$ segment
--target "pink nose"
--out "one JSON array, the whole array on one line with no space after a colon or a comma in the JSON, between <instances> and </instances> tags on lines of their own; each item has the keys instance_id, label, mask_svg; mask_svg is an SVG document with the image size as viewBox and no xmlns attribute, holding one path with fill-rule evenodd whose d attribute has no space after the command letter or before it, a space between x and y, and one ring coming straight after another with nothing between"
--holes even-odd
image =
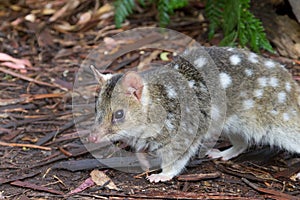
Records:
<instances>
[{"instance_id":1,"label":"pink nose","mask_svg":"<svg viewBox=\"0 0 300 200\"><path fill-rule=\"evenodd\" d=\"M89 142L94 143L96 143L98 139L98 137L94 135L90 134L88 137Z\"/></svg>"}]
</instances>

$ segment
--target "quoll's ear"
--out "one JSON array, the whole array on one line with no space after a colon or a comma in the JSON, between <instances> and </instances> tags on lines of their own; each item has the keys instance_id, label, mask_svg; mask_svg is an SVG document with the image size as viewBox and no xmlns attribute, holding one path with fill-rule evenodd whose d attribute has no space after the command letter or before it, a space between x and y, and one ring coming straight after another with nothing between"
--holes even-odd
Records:
<instances>
[{"instance_id":1,"label":"quoll's ear","mask_svg":"<svg viewBox=\"0 0 300 200\"><path fill-rule=\"evenodd\" d=\"M122 79L122 83L121 83L124 90L125 90L125 94L131 95L132 93L138 101L140 101L142 96L142 93L144 85L142 78L137 72L131 71L129 72L127 72Z\"/></svg>"},{"instance_id":2,"label":"quoll's ear","mask_svg":"<svg viewBox=\"0 0 300 200\"><path fill-rule=\"evenodd\" d=\"M90 65L90 68L93 73L95 78L100 85L103 85L107 80L111 79L112 75L110 74L103 74L98 71L95 67L96 66Z\"/></svg>"}]
</instances>

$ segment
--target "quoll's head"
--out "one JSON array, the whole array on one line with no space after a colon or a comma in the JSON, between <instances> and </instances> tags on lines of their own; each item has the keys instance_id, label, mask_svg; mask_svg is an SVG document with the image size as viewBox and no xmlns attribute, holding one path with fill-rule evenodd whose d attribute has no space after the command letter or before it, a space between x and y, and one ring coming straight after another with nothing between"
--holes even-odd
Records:
<instances>
[{"instance_id":1,"label":"quoll's head","mask_svg":"<svg viewBox=\"0 0 300 200\"><path fill-rule=\"evenodd\" d=\"M129 72L123 75L118 74L116 75L106 74L108 75L102 74L92 66L91 67L97 81L102 88L96 103L96 111L95 122L91 130L91 133L89 137L89 142L98 143L104 140L109 140L113 142L118 140L127 141L132 140L132 137L137 137L141 134L146 125L146 111L143 106L145 99L144 84L141 76L135 72Z\"/></svg>"}]
</instances>

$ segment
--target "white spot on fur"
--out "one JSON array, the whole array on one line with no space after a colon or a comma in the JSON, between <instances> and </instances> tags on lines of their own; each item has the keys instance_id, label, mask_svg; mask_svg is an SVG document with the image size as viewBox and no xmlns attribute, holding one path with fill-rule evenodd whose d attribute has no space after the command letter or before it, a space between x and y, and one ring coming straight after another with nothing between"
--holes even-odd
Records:
<instances>
[{"instance_id":1,"label":"white spot on fur","mask_svg":"<svg viewBox=\"0 0 300 200\"><path fill-rule=\"evenodd\" d=\"M220 111L218 106L216 105L212 105L211 110L211 116L213 120L215 120L219 118L220 116Z\"/></svg>"},{"instance_id":2,"label":"white spot on fur","mask_svg":"<svg viewBox=\"0 0 300 200\"><path fill-rule=\"evenodd\" d=\"M253 70L251 69L245 69L245 72L246 76L250 77L251 76L253 75Z\"/></svg>"},{"instance_id":3,"label":"white spot on fur","mask_svg":"<svg viewBox=\"0 0 300 200\"><path fill-rule=\"evenodd\" d=\"M170 131L174 130L175 128L175 127L171 122L171 120L165 120L165 124L167 129Z\"/></svg>"},{"instance_id":4,"label":"white spot on fur","mask_svg":"<svg viewBox=\"0 0 300 200\"><path fill-rule=\"evenodd\" d=\"M173 98L175 98L177 95L176 91L170 86L167 86L167 93L168 97Z\"/></svg>"},{"instance_id":5,"label":"white spot on fur","mask_svg":"<svg viewBox=\"0 0 300 200\"><path fill-rule=\"evenodd\" d=\"M286 93L284 92L279 92L278 95L278 102L280 103L284 103L286 100Z\"/></svg>"},{"instance_id":6,"label":"white spot on fur","mask_svg":"<svg viewBox=\"0 0 300 200\"><path fill-rule=\"evenodd\" d=\"M290 82L286 82L285 85L285 90L288 92L292 91L291 90L291 83Z\"/></svg>"},{"instance_id":7,"label":"white spot on fur","mask_svg":"<svg viewBox=\"0 0 300 200\"><path fill-rule=\"evenodd\" d=\"M201 68L207 63L207 59L204 57L200 57L194 61L194 64L197 66L195 67Z\"/></svg>"},{"instance_id":8,"label":"white spot on fur","mask_svg":"<svg viewBox=\"0 0 300 200\"><path fill-rule=\"evenodd\" d=\"M241 92L240 93L240 97L245 97L243 98L247 97L247 92L243 91Z\"/></svg>"},{"instance_id":9,"label":"white spot on fur","mask_svg":"<svg viewBox=\"0 0 300 200\"><path fill-rule=\"evenodd\" d=\"M178 70L179 69L179 65L177 63L174 67L174 69Z\"/></svg>"},{"instance_id":10,"label":"white spot on fur","mask_svg":"<svg viewBox=\"0 0 300 200\"><path fill-rule=\"evenodd\" d=\"M195 81L193 80L189 81L188 80L188 84L190 88L193 88L195 84Z\"/></svg>"},{"instance_id":11,"label":"white spot on fur","mask_svg":"<svg viewBox=\"0 0 300 200\"><path fill-rule=\"evenodd\" d=\"M258 58L257 54L250 52L252 53L249 53L248 59L250 62L256 64L254 63L258 63Z\"/></svg>"},{"instance_id":12,"label":"white spot on fur","mask_svg":"<svg viewBox=\"0 0 300 200\"><path fill-rule=\"evenodd\" d=\"M293 109L292 112L291 110L292 115L297 116L297 111Z\"/></svg>"},{"instance_id":13,"label":"white spot on fur","mask_svg":"<svg viewBox=\"0 0 300 200\"><path fill-rule=\"evenodd\" d=\"M190 50L188 49L186 49L183 53L183 55L189 55L190 54Z\"/></svg>"},{"instance_id":14,"label":"white spot on fur","mask_svg":"<svg viewBox=\"0 0 300 200\"><path fill-rule=\"evenodd\" d=\"M141 104L145 106L142 106L142 108L143 108L146 113L148 111L146 110L149 106L151 104L151 100L149 96L148 85L146 84L145 83L142 91L141 100Z\"/></svg>"},{"instance_id":15,"label":"white spot on fur","mask_svg":"<svg viewBox=\"0 0 300 200\"><path fill-rule=\"evenodd\" d=\"M290 118L289 114L287 113L283 113L283 115L282 116L284 121L288 121Z\"/></svg>"},{"instance_id":16,"label":"white spot on fur","mask_svg":"<svg viewBox=\"0 0 300 200\"><path fill-rule=\"evenodd\" d=\"M275 65L274 61L270 60L265 61L264 63L267 68L271 68L275 67Z\"/></svg>"},{"instance_id":17,"label":"white spot on fur","mask_svg":"<svg viewBox=\"0 0 300 200\"><path fill-rule=\"evenodd\" d=\"M254 90L254 96L258 98L262 98L263 96L264 90L260 89L256 89L258 90Z\"/></svg>"},{"instance_id":18,"label":"white spot on fur","mask_svg":"<svg viewBox=\"0 0 300 200\"><path fill-rule=\"evenodd\" d=\"M271 77L269 80L269 85L273 87L277 87L278 85L278 79L274 77Z\"/></svg>"},{"instance_id":19,"label":"white spot on fur","mask_svg":"<svg viewBox=\"0 0 300 200\"><path fill-rule=\"evenodd\" d=\"M265 77L261 77L257 79L258 83L260 87L266 87L267 85L267 78Z\"/></svg>"},{"instance_id":20,"label":"white spot on fur","mask_svg":"<svg viewBox=\"0 0 300 200\"><path fill-rule=\"evenodd\" d=\"M272 110L269 112L273 115L278 115L280 113L276 110Z\"/></svg>"},{"instance_id":21,"label":"white spot on fur","mask_svg":"<svg viewBox=\"0 0 300 200\"><path fill-rule=\"evenodd\" d=\"M247 110L253 108L254 106L254 101L251 99L247 100L246 99L243 103L244 110L245 109Z\"/></svg>"},{"instance_id":22,"label":"white spot on fur","mask_svg":"<svg viewBox=\"0 0 300 200\"><path fill-rule=\"evenodd\" d=\"M230 63L233 65L236 65L240 63L241 61L240 57L237 55L232 55L231 57L230 55L229 61L230 59Z\"/></svg>"},{"instance_id":23,"label":"white spot on fur","mask_svg":"<svg viewBox=\"0 0 300 200\"><path fill-rule=\"evenodd\" d=\"M235 49L230 47L226 49L228 50L227 51L231 52Z\"/></svg>"},{"instance_id":24,"label":"white spot on fur","mask_svg":"<svg viewBox=\"0 0 300 200\"><path fill-rule=\"evenodd\" d=\"M285 66L281 64L279 64L280 67L286 70Z\"/></svg>"},{"instance_id":25,"label":"white spot on fur","mask_svg":"<svg viewBox=\"0 0 300 200\"><path fill-rule=\"evenodd\" d=\"M231 77L227 74L223 72L219 74L220 80L221 85L223 89L225 89L229 87L231 85L232 81Z\"/></svg>"},{"instance_id":26,"label":"white spot on fur","mask_svg":"<svg viewBox=\"0 0 300 200\"><path fill-rule=\"evenodd\" d=\"M189 108L190 107L186 107L186 112L189 113L191 112Z\"/></svg>"}]
</instances>

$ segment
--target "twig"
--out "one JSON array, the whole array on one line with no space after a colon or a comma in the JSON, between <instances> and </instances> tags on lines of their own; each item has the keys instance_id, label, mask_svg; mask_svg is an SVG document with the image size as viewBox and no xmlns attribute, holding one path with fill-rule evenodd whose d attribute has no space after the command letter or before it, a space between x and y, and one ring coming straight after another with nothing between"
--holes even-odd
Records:
<instances>
[{"instance_id":1,"label":"twig","mask_svg":"<svg viewBox=\"0 0 300 200\"><path fill-rule=\"evenodd\" d=\"M13 177L7 178L0 178L0 185L11 182L21 180L28 178L34 177L35 176L41 173L40 171L34 171L28 174L22 173L22 175L17 175Z\"/></svg>"},{"instance_id":2,"label":"twig","mask_svg":"<svg viewBox=\"0 0 300 200\"><path fill-rule=\"evenodd\" d=\"M41 186L27 182L23 181L15 181L10 183L12 184L11 185L17 186L25 188L30 188L30 189L42 191L51 193L55 194L62 195L65 193L56 190L47 188L43 186Z\"/></svg>"},{"instance_id":3,"label":"twig","mask_svg":"<svg viewBox=\"0 0 300 200\"><path fill-rule=\"evenodd\" d=\"M294 200L300 200L300 198L287 194L277 191L264 188L256 186L254 183L252 183L246 179L244 178L242 178L240 179L252 188L259 192L260 192L273 195L278 198L275 199Z\"/></svg>"},{"instance_id":4,"label":"twig","mask_svg":"<svg viewBox=\"0 0 300 200\"><path fill-rule=\"evenodd\" d=\"M42 145L49 141L54 137L66 130L70 128L75 125L75 121L76 122L78 123L88 119L89 118L93 116L93 114L88 114L90 115L86 115L78 117L76 120L73 120L73 119L61 127L59 130L51 132L52 133L49 133L42 138L40 139L39 140L36 144L38 145Z\"/></svg>"},{"instance_id":5,"label":"twig","mask_svg":"<svg viewBox=\"0 0 300 200\"><path fill-rule=\"evenodd\" d=\"M59 85L50 84L45 82L36 80L34 79L21 74L16 73L10 70L5 69L0 67L0 71L4 73L9 74L15 77L17 77L24 80L35 83L37 84L46 86L55 88L59 88L63 90L66 90L66 88L64 88Z\"/></svg>"},{"instance_id":6,"label":"twig","mask_svg":"<svg viewBox=\"0 0 300 200\"><path fill-rule=\"evenodd\" d=\"M0 141L0 145L3 146L18 147L23 147L32 148L45 150L49 151L52 149L49 147L45 147L37 145L29 144L12 143L8 143Z\"/></svg>"},{"instance_id":7,"label":"twig","mask_svg":"<svg viewBox=\"0 0 300 200\"><path fill-rule=\"evenodd\" d=\"M213 172L215 173L199 174L192 174L182 175L178 176L178 180L181 181L197 181L211 179L219 178L222 175L218 172Z\"/></svg>"},{"instance_id":8,"label":"twig","mask_svg":"<svg viewBox=\"0 0 300 200\"><path fill-rule=\"evenodd\" d=\"M148 170L144 172L134 176L134 178L141 178L145 175L148 176L148 174L159 170L157 169L153 169L155 170Z\"/></svg>"},{"instance_id":9,"label":"twig","mask_svg":"<svg viewBox=\"0 0 300 200\"><path fill-rule=\"evenodd\" d=\"M255 200L259 198L251 197L252 198L244 197L240 197L235 194L225 193L208 193L204 194L189 192L183 192L179 191L173 192L174 191L169 192L163 191L165 192L157 191L152 191L151 193L137 194L132 194L112 193L98 193L96 197L94 194L93 197L101 198L105 197L114 198L118 197L124 199L122 198L129 199L194 199L205 199L220 200L224 200L228 199L233 200ZM80 193L80 195L88 195L90 196L91 194L84 193Z\"/></svg>"}]
</instances>

